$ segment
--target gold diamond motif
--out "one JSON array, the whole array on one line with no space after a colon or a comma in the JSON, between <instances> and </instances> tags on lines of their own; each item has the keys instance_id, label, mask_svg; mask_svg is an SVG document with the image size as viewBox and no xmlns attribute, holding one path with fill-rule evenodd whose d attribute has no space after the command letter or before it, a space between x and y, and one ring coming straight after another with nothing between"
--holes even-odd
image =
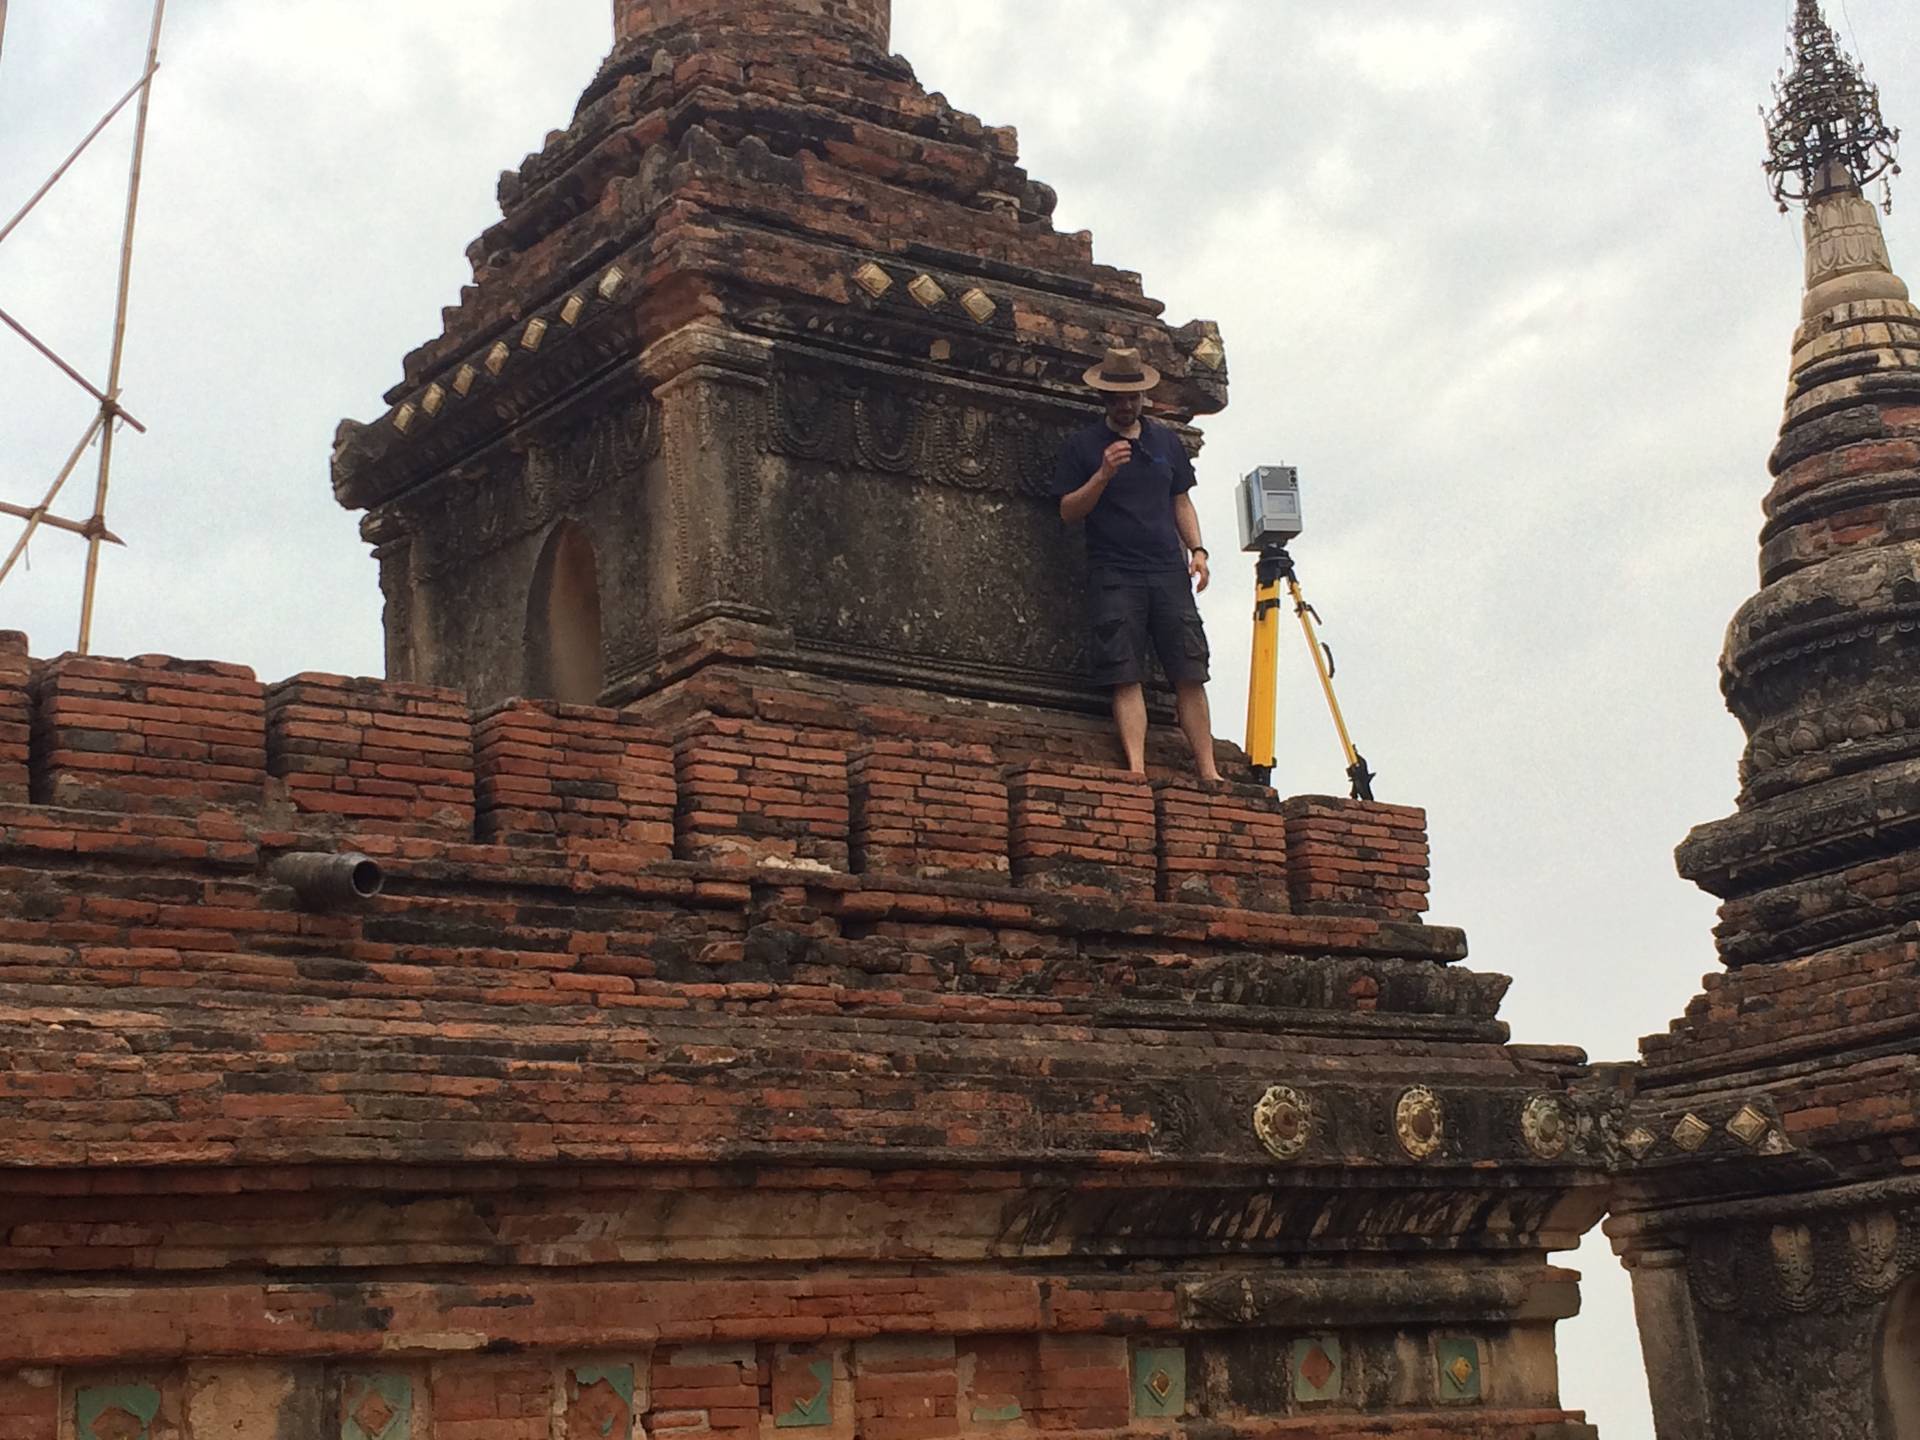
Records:
<instances>
[{"instance_id":1,"label":"gold diamond motif","mask_svg":"<svg viewBox=\"0 0 1920 1440\"><path fill-rule=\"evenodd\" d=\"M1773 1128L1767 1117L1750 1105L1743 1108L1727 1125L1727 1131L1743 1144L1753 1146Z\"/></svg>"},{"instance_id":2,"label":"gold diamond motif","mask_svg":"<svg viewBox=\"0 0 1920 1440\"><path fill-rule=\"evenodd\" d=\"M548 330L548 322L543 319L536 318L530 321L520 341L521 347L531 352L537 351L543 342Z\"/></svg>"},{"instance_id":3,"label":"gold diamond motif","mask_svg":"<svg viewBox=\"0 0 1920 1440\"><path fill-rule=\"evenodd\" d=\"M918 303L930 309L940 304L947 298L944 290L934 278L924 273L915 277L908 285L909 292Z\"/></svg>"},{"instance_id":4,"label":"gold diamond motif","mask_svg":"<svg viewBox=\"0 0 1920 1440\"><path fill-rule=\"evenodd\" d=\"M615 266L608 271L598 284L597 291L603 300L612 301L624 287L627 278L621 267Z\"/></svg>"},{"instance_id":5,"label":"gold diamond motif","mask_svg":"<svg viewBox=\"0 0 1920 1440\"><path fill-rule=\"evenodd\" d=\"M378 1390L369 1393L355 1410L352 1417L355 1424L372 1440L379 1440L392 1424L398 1413Z\"/></svg>"},{"instance_id":6,"label":"gold diamond motif","mask_svg":"<svg viewBox=\"0 0 1920 1440\"><path fill-rule=\"evenodd\" d=\"M435 383L423 395L421 401L421 409L429 417L436 416L444 404L447 392L441 384Z\"/></svg>"},{"instance_id":7,"label":"gold diamond motif","mask_svg":"<svg viewBox=\"0 0 1920 1440\"><path fill-rule=\"evenodd\" d=\"M1464 1391L1470 1383L1474 1374L1474 1366L1465 1356L1457 1356L1445 1372L1458 1388Z\"/></svg>"},{"instance_id":8,"label":"gold diamond motif","mask_svg":"<svg viewBox=\"0 0 1920 1440\"><path fill-rule=\"evenodd\" d=\"M484 364L490 374L497 377L501 373L510 357L511 352L505 341L496 343L487 354Z\"/></svg>"},{"instance_id":9,"label":"gold diamond motif","mask_svg":"<svg viewBox=\"0 0 1920 1440\"><path fill-rule=\"evenodd\" d=\"M470 364L463 364L454 379L453 384L454 391L463 398L469 394L477 378L478 371Z\"/></svg>"},{"instance_id":10,"label":"gold diamond motif","mask_svg":"<svg viewBox=\"0 0 1920 1440\"><path fill-rule=\"evenodd\" d=\"M884 269L875 263L869 262L859 268L854 274L853 278L871 297L877 300L885 295L892 287L894 282Z\"/></svg>"},{"instance_id":11,"label":"gold diamond motif","mask_svg":"<svg viewBox=\"0 0 1920 1440\"><path fill-rule=\"evenodd\" d=\"M1195 359L1210 369L1217 370L1223 366L1225 359L1224 347L1215 337L1207 336L1196 347L1193 353Z\"/></svg>"},{"instance_id":12,"label":"gold diamond motif","mask_svg":"<svg viewBox=\"0 0 1920 1440\"><path fill-rule=\"evenodd\" d=\"M1644 1159L1657 1143L1657 1137L1645 1127L1637 1127L1622 1139L1622 1144L1636 1160Z\"/></svg>"},{"instance_id":13,"label":"gold diamond motif","mask_svg":"<svg viewBox=\"0 0 1920 1440\"><path fill-rule=\"evenodd\" d=\"M560 313L562 321L570 327L576 325L586 306L585 298L577 293L568 298L564 304Z\"/></svg>"},{"instance_id":14,"label":"gold diamond motif","mask_svg":"<svg viewBox=\"0 0 1920 1440\"><path fill-rule=\"evenodd\" d=\"M997 305L984 291L977 288L968 291L961 299L960 304L970 317L978 323L984 324L992 318L997 311Z\"/></svg>"},{"instance_id":15,"label":"gold diamond motif","mask_svg":"<svg viewBox=\"0 0 1920 1440\"><path fill-rule=\"evenodd\" d=\"M1696 1115L1689 1114L1676 1124L1671 1137L1676 1146L1689 1154L1698 1151L1712 1134L1712 1127Z\"/></svg>"},{"instance_id":16,"label":"gold diamond motif","mask_svg":"<svg viewBox=\"0 0 1920 1440\"><path fill-rule=\"evenodd\" d=\"M396 429L404 434L408 431L417 413L413 404L409 403L401 406L394 414L393 421Z\"/></svg>"},{"instance_id":17,"label":"gold diamond motif","mask_svg":"<svg viewBox=\"0 0 1920 1440\"><path fill-rule=\"evenodd\" d=\"M1147 1387L1158 1400L1165 1402L1173 1386L1173 1377L1164 1369L1156 1369L1147 1381Z\"/></svg>"}]
</instances>

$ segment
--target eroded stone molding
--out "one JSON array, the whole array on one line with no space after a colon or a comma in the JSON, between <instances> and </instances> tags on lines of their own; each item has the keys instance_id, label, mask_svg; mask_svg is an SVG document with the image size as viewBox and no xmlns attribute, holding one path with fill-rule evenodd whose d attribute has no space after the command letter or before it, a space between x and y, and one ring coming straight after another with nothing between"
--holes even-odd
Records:
<instances>
[{"instance_id":1,"label":"eroded stone molding","mask_svg":"<svg viewBox=\"0 0 1920 1440\"><path fill-rule=\"evenodd\" d=\"M532 441L521 453L500 449L476 464L450 472L387 509L393 527L412 538L415 579L436 582L567 515L579 518L585 505L618 481L634 479L661 452L662 429L658 407L636 396L618 406L594 414L551 441Z\"/></svg>"},{"instance_id":2,"label":"eroded stone molding","mask_svg":"<svg viewBox=\"0 0 1920 1440\"><path fill-rule=\"evenodd\" d=\"M1780 1222L1713 1226L1690 1235L1686 1252L1693 1296L1700 1306L1715 1313L1760 1316L1877 1308L1906 1280L1920 1274L1920 1204L1902 1208L1797 1218Z\"/></svg>"},{"instance_id":3,"label":"eroded stone molding","mask_svg":"<svg viewBox=\"0 0 1920 1440\"><path fill-rule=\"evenodd\" d=\"M1046 418L964 390L801 367L780 367L774 377L771 438L774 452L796 459L821 462L960 489L1044 497L1050 494L1051 469L1062 445L1087 417L1069 412Z\"/></svg>"}]
</instances>

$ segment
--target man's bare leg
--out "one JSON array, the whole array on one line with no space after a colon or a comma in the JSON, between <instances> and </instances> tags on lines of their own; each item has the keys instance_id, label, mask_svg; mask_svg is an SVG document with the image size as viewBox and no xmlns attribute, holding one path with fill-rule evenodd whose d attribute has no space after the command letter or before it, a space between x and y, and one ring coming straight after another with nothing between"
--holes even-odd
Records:
<instances>
[{"instance_id":1,"label":"man's bare leg","mask_svg":"<svg viewBox=\"0 0 1920 1440\"><path fill-rule=\"evenodd\" d=\"M1135 775L1145 775L1145 746L1148 727L1148 717L1143 684L1116 686L1113 691L1112 710L1128 770Z\"/></svg>"},{"instance_id":2,"label":"man's bare leg","mask_svg":"<svg viewBox=\"0 0 1920 1440\"><path fill-rule=\"evenodd\" d=\"M1176 713L1179 724L1192 750L1196 771L1202 782L1216 785L1221 779L1216 766L1209 703L1204 683L1181 683L1176 686ZM1141 720L1144 728L1144 706Z\"/></svg>"}]
</instances>

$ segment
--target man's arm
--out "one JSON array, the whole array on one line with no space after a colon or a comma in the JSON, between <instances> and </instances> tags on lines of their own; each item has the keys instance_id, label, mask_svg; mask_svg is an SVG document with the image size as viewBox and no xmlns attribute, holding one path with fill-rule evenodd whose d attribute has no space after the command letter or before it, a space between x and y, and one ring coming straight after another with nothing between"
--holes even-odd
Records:
<instances>
[{"instance_id":1,"label":"man's arm","mask_svg":"<svg viewBox=\"0 0 1920 1440\"><path fill-rule=\"evenodd\" d=\"M1187 491L1173 496L1172 507L1175 526L1182 542L1190 553L1189 570L1197 582L1196 589L1204 593L1210 583L1209 555L1203 548L1199 518Z\"/></svg>"},{"instance_id":2,"label":"man's arm","mask_svg":"<svg viewBox=\"0 0 1920 1440\"><path fill-rule=\"evenodd\" d=\"M1103 455L1101 466L1085 484L1062 497L1060 504L1060 515L1066 523L1077 523L1087 518L1097 506L1113 478L1131 457L1131 443L1120 439L1107 448Z\"/></svg>"}]
</instances>

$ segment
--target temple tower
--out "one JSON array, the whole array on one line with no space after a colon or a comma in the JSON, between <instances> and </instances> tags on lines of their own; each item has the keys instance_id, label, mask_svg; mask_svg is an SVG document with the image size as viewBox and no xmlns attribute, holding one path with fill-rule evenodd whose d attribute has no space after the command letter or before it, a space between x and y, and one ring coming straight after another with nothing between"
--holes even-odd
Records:
<instances>
[{"instance_id":1,"label":"temple tower","mask_svg":"<svg viewBox=\"0 0 1920 1440\"><path fill-rule=\"evenodd\" d=\"M1716 937L1726 967L1669 1033L1648 1040L1627 1147L1636 1161L1609 1228L1633 1272L1662 1440L1912 1436L1912 1302L1895 1296L1920 1265L1920 671L1920 315L1892 267L1868 186L1899 171L1876 92L1843 50L1815 0L1800 0L1794 25L1794 66L1779 86L1768 168L1782 206L1805 205L1806 293L1761 539L1760 590L1733 618L1722 662L1723 691L1748 735L1737 814L1697 829L1678 850L1681 872L1724 901Z\"/></svg>"},{"instance_id":2,"label":"temple tower","mask_svg":"<svg viewBox=\"0 0 1920 1440\"><path fill-rule=\"evenodd\" d=\"M551 695L552 643L599 652L598 692L614 704L657 694L717 663L1050 705L1083 706L1079 558L1046 492L1059 442L1092 413L1079 377L1105 345L1139 346L1168 377L1163 413L1177 424L1225 405L1225 353L1211 323L1170 329L1135 275L1094 263L1090 237L1053 229L1054 194L1019 167L1015 134L957 112L887 52L890 0L618 0L616 48L565 129L499 184L503 218L469 249L475 275L438 337L414 352L381 420L342 427L333 473L339 500L361 510L382 569L390 676L463 688L481 702L515 694ZM593 551L599 636L570 639L528 620L543 605L541 560L558 526L572 523Z\"/></svg>"}]
</instances>

